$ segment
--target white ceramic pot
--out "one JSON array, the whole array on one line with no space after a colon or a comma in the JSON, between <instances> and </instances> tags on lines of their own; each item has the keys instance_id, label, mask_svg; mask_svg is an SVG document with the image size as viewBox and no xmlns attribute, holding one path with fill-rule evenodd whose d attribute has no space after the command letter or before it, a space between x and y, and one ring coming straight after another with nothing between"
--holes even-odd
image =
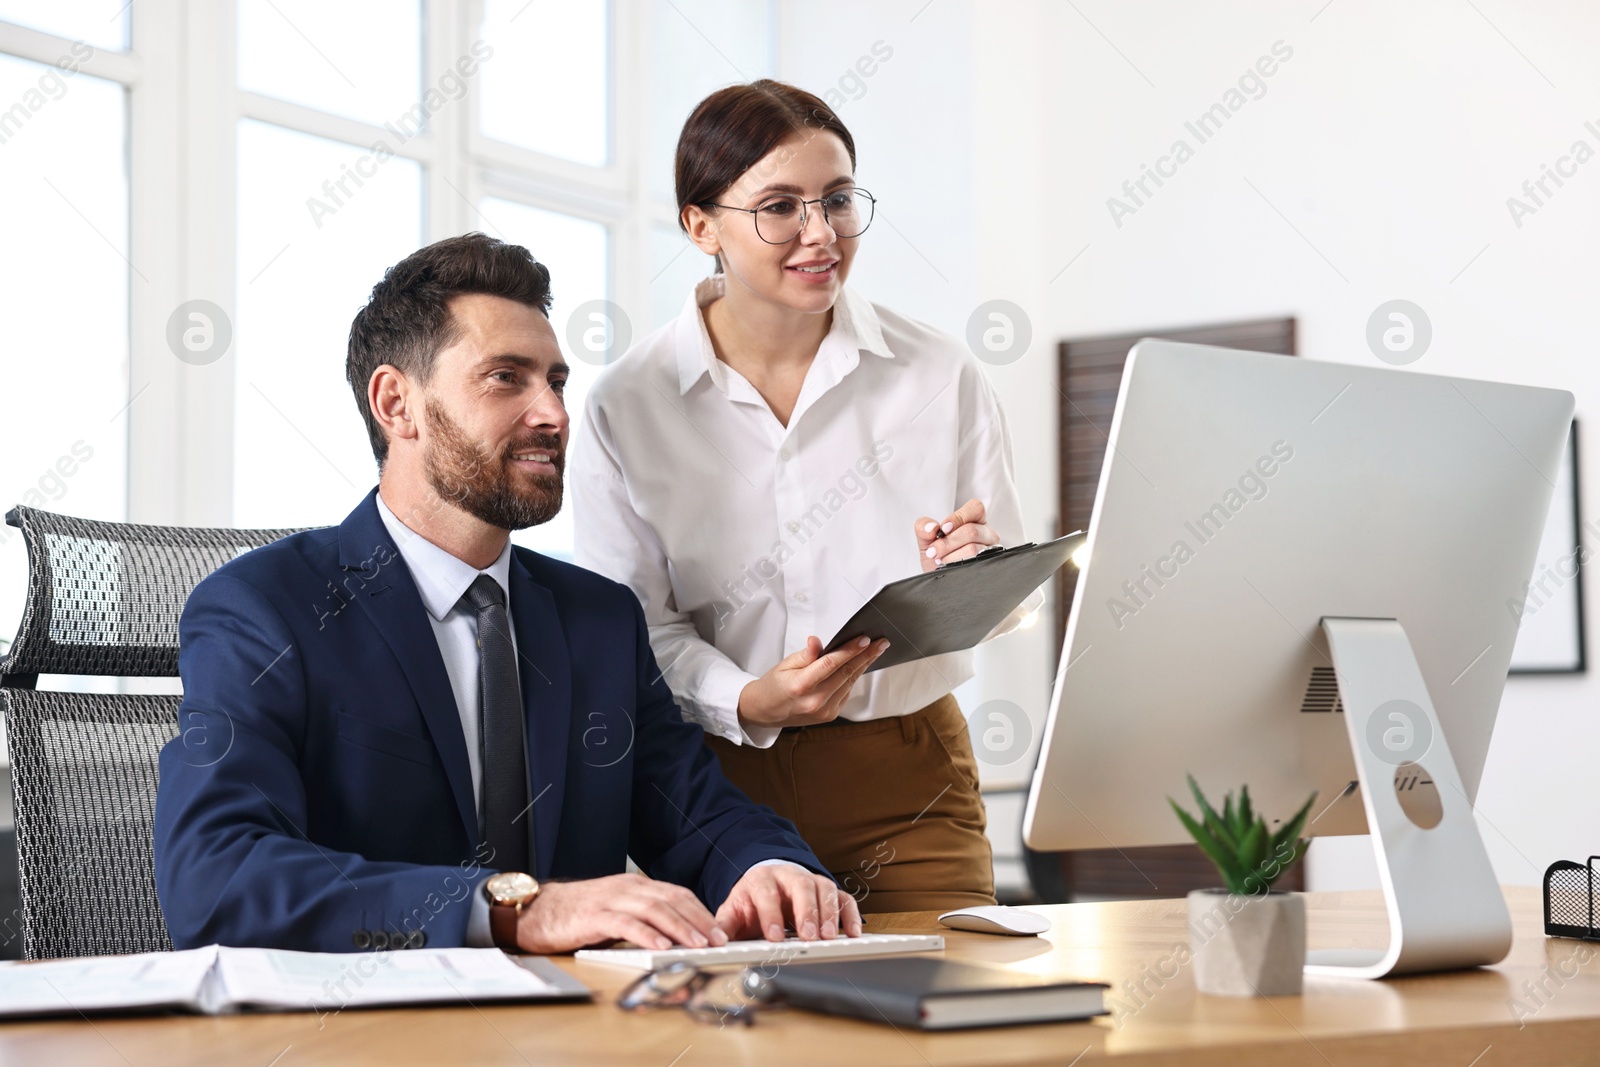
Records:
<instances>
[{"instance_id":1,"label":"white ceramic pot","mask_svg":"<svg viewBox=\"0 0 1600 1067\"><path fill-rule=\"evenodd\" d=\"M1221 889L1191 891L1187 896L1188 924L1196 989L1204 993L1237 996L1298 995L1302 992L1306 947L1304 897L1282 892L1248 896L1236 895Z\"/></svg>"}]
</instances>

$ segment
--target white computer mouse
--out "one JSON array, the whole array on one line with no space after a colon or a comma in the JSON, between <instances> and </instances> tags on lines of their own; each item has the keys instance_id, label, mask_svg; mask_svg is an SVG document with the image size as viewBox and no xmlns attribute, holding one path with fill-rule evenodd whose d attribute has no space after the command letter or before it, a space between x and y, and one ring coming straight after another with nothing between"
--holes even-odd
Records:
<instances>
[{"instance_id":1,"label":"white computer mouse","mask_svg":"<svg viewBox=\"0 0 1600 1067\"><path fill-rule=\"evenodd\" d=\"M995 905L984 905L953 910L938 916L939 922L949 928L984 933L1017 936L1036 936L1051 929L1051 922L1043 916L1018 908Z\"/></svg>"}]
</instances>

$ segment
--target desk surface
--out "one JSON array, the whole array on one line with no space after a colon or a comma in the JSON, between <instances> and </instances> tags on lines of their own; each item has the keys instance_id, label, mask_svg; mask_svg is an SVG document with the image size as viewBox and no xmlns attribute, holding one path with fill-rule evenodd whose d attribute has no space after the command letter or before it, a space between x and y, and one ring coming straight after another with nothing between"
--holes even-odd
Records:
<instances>
[{"instance_id":1,"label":"desk surface","mask_svg":"<svg viewBox=\"0 0 1600 1067\"><path fill-rule=\"evenodd\" d=\"M629 1015L611 1003L633 972L560 960L598 993L592 1004L351 1011L321 1018L311 1014L210 1017L176 1016L0 1024L0 1063L149 1064L232 1063L279 1067L327 1063L637 1064L660 1067L721 1063L820 1065L1085 1064L1106 1059L1122 1064L1418 1065L1436 1063L1462 1067L1600 1062L1600 945L1544 938L1537 889L1507 887L1517 938L1510 958L1492 969L1378 982L1308 978L1303 998L1237 999L1196 995L1190 968L1178 965L1176 950L1187 942L1183 900L1043 906L1054 927L1045 938L1011 939L941 930L930 912L873 917L869 930L945 933L949 958L1010 965L1021 973L1112 981L1115 1014L1090 1022L933 1034L791 1010L767 1015L749 1028L699 1024L678 1010ZM1387 926L1377 892L1307 894L1310 947L1379 947Z\"/></svg>"}]
</instances>

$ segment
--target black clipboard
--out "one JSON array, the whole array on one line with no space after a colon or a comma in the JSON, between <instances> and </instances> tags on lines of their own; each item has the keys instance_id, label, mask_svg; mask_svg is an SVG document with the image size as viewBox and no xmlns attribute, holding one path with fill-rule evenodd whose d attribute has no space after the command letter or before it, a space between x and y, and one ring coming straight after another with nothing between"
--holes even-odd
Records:
<instances>
[{"instance_id":1,"label":"black clipboard","mask_svg":"<svg viewBox=\"0 0 1600 1067\"><path fill-rule=\"evenodd\" d=\"M869 672L941 654L969 649L977 645L1037 588L1048 580L1086 540L1081 530L1041 544L989 548L968 559L886 584L842 626L826 648L830 652L860 636L889 638L890 648L868 668Z\"/></svg>"}]
</instances>

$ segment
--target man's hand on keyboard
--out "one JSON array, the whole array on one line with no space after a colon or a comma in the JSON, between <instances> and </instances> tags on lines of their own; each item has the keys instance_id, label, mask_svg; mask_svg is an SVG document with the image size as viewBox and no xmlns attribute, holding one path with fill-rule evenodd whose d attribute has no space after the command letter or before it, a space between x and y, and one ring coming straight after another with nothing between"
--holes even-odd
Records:
<instances>
[{"instance_id":1,"label":"man's hand on keyboard","mask_svg":"<svg viewBox=\"0 0 1600 1067\"><path fill-rule=\"evenodd\" d=\"M856 901L830 878L787 863L752 867L736 884L716 914L716 923L732 939L784 940L786 922L790 924L801 939L833 938L840 935L861 936L861 920Z\"/></svg>"},{"instance_id":2,"label":"man's hand on keyboard","mask_svg":"<svg viewBox=\"0 0 1600 1067\"><path fill-rule=\"evenodd\" d=\"M699 947L726 945L728 936L693 892L678 885L632 873L580 881L544 883L538 896L520 915L517 932L518 944L524 951L537 954L565 953L586 946L624 939L645 948L663 950L676 945Z\"/></svg>"}]
</instances>

